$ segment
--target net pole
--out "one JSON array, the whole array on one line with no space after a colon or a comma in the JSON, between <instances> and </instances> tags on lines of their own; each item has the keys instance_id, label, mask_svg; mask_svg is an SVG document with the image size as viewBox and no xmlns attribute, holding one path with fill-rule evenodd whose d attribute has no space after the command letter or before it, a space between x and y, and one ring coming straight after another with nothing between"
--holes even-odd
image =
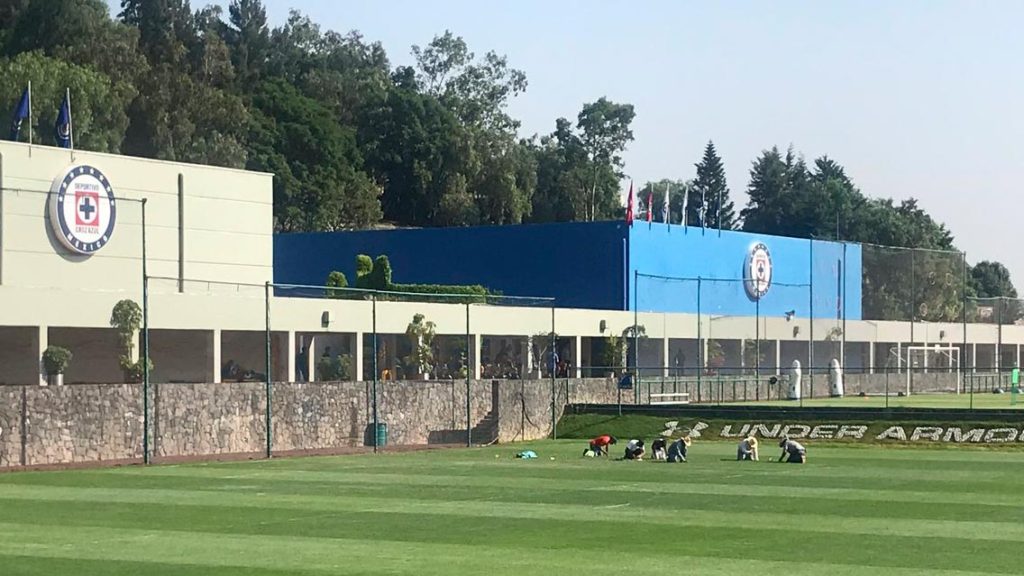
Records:
<instances>
[{"instance_id":1,"label":"net pole","mask_svg":"<svg viewBox=\"0 0 1024 576\"><path fill-rule=\"evenodd\" d=\"M962 252L962 306L961 314L963 345L963 355L966 356L968 344L967 319L967 307L968 301L966 288L967 286L967 257L966 252ZM961 360L960 365L961 374L963 379L967 379L966 363ZM973 378L970 383L969 400L969 405L973 410ZM972 356L972 362L976 362L976 358Z\"/></svg>"},{"instance_id":2,"label":"net pole","mask_svg":"<svg viewBox=\"0 0 1024 576\"><path fill-rule=\"evenodd\" d=\"M697 376L698 402L700 401L699 392L701 388L703 368L704 364L703 351L702 328L702 315L701 302L702 280L698 275L697 282Z\"/></svg>"},{"instance_id":3,"label":"net pole","mask_svg":"<svg viewBox=\"0 0 1024 576\"><path fill-rule=\"evenodd\" d=\"M143 320L142 333L143 341L142 345L143 381L142 391L143 401L143 464L150 465L149 384L150 386L149 361L149 302L146 227L146 211L147 199L143 198L141 203L142 221L142 265L143 287Z\"/></svg>"},{"instance_id":4,"label":"net pole","mask_svg":"<svg viewBox=\"0 0 1024 576\"><path fill-rule=\"evenodd\" d=\"M270 307L270 290L271 284L269 281L265 283L265 395L266 399L265 412L265 433L266 437L265 454L266 458L271 458L272 454L272 364L271 356L272 352L272 343Z\"/></svg>"},{"instance_id":5,"label":"net pole","mask_svg":"<svg viewBox=\"0 0 1024 576\"><path fill-rule=\"evenodd\" d=\"M471 353L475 352L475 346L473 346L470 323L470 305L467 301L466 308L466 407L466 444L467 448L472 446L472 435L471 398L471 374L470 368L473 362Z\"/></svg>"},{"instance_id":6,"label":"net pole","mask_svg":"<svg viewBox=\"0 0 1024 576\"><path fill-rule=\"evenodd\" d=\"M809 390L810 395L813 399L814 389L814 296L814 258L813 254L814 240L812 236L809 245L809 276L810 280L809 297L809 344L808 349L809 355L808 360ZM800 393L801 405L802 407L804 394Z\"/></svg>"},{"instance_id":7,"label":"net pole","mask_svg":"<svg viewBox=\"0 0 1024 576\"><path fill-rule=\"evenodd\" d=\"M632 331L634 360L633 365L635 375L634 398L634 403L639 405L640 399L641 376L639 366L639 353L638 328L638 285L639 273L635 269L634 274L633 296L634 320Z\"/></svg>"},{"instance_id":8,"label":"net pole","mask_svg":"<svg viewBox=\"0 0 1024 576\"><path fill-rule=\"evenodd\" d=\"M552 439L557 439L556 392L556 374L557 364L555 360L557 351L557 335L555 331L555 318L556 310L554 306L551 309L551 351L550 355L551 363L550 367L551 405L551 419Z\"/></svg>"},{"instance_id":9,"label":"net pole","mask_svg":"<svg viewBox=\"0 0 1024 576\"><path fill-rule=\"evenodd\" d=\"M377 307L377 294L376 291L371 294L372 328L372 338L373 358L372 363L373 373L371 397L372 409L372 424L373 452L377 453L379 449L378 442L378 379L379 375L378 358Z\"/></svg>"}]
</instances>

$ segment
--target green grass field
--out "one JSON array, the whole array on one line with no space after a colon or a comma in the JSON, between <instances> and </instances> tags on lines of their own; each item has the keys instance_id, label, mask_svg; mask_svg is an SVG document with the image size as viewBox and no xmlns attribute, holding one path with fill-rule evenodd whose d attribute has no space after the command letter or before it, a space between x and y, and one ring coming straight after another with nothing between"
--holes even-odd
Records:
<instances>
[{"instance_id":1,"label":"green grass field","mask_svg":"<svg viewBox=\"0 0 1024 576\"><path fill-rule=\"evenodd\" d=\"M369 574L450 575L622 574L805 575L1018 574L1024 571L1023 453L1008 452L809 447L810 464L735 463L732 443L696 443L687 465L580 458L580 441L531 443L540 460L515 460L510 456L527 445L428 452L154 467L0 474L0 574L194 575Z\"/></svg>"}]
</instances>

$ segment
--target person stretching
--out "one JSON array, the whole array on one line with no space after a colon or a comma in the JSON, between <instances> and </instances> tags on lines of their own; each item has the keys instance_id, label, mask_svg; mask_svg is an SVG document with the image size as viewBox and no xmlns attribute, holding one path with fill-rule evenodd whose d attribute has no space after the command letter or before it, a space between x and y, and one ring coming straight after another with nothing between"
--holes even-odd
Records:
<instances>
[{"instance_id":1,"label":"person stretching","mask_svg":"<svg viewBox=\"0 0 1024 576\"><path fill-rule=\"evenodd\" d=\"M806 463L806 451L805 447L796 441L792 440L787 437L783 437L779 444L782 449L782 453L778 461L790 463Z\"/></svg>"},{"instance_id":2,"label":"person stretching","mask_svg":"<svg viewBox=\"0 0 1024 576\"><path fill-rule=\"evenodd\" d=\"M737 460L744 461L744 460L757 461L759 460L758 449L758 440L753 435L749 435L739 442L737 453Z\"/></svg>"},{"instance_id":3,"label":"person stretching","mask_svg":"<svg viewBox=\"0 0 1024 576\"><path fill-rule=\"evenodd\" d=\"M609 435L603 435L595 438L590 441L588 450L593 451L594 456L609 455L609 446L617 443L617 439L613 436Z\"/></svg>"}]
</instances>

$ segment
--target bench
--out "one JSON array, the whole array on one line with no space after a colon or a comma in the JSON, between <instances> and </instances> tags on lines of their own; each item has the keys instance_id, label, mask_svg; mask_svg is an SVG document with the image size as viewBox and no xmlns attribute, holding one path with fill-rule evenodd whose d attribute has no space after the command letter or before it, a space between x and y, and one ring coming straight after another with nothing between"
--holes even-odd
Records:
<instances>
[{"instance_id":1,"label":"bench","mask_svg":"<svg viewBox=\"0 0 1024 576\"><path fill-rule=\"evenodd\" d=\"M650 400L648 404L655 405L664 405L685 404L689 404L689 393L653 393L649 395Z\"/></svg>"}]
</instances>

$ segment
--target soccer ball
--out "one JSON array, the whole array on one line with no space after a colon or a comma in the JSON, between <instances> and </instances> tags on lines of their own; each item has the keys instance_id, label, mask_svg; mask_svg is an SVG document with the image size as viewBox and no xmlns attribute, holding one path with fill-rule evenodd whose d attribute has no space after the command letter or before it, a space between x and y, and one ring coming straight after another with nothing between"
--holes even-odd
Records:
<instances>
[{"instance_id":1,"label":"soccer ball","mask_svg":"<svg viewBox=\"0 0 1024 576\"><path fill-rule=\"evenodd\" d=\"M589 457L592 458L596 456L595 452L592 450L586 449L583 454L585 457Z\"/></svg>"}]
</instances>

